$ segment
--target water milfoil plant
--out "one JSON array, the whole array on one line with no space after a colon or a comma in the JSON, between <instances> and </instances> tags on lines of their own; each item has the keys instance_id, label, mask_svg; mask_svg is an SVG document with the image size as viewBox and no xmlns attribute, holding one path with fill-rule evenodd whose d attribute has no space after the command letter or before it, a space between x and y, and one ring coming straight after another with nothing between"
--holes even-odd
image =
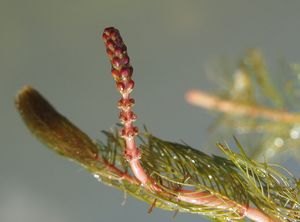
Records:
<instances>
[{"instance_id":1,"label":"water milfoil plant","mask_svg":"<svg viewBox=\"0 0 300 222\"><path fill-rule=\"evenodd\" d=\"M111 65L111 73L115 81L116 87L121 95L118 105L120 112L119 117L122 127L117 128L115 132L103 131L107 138L105 142L95 143L82 131L54 109L36 89L26 86L17 94L16 105L24 121L33 134L55 151L65 157L75 160L90 172L100 181L119 189L137 198L150 204L149 212L155 207L170 211L202 214L215 221L226 221L250 219L259 222L300 221L299 189L298 180L282 167L270 164L266 162L260 163L253 160L247 156L237 139L236 144L241 153L234 153L227 145L217 143L225 157L206 154L185 144L174 143L160 139L146 130L142 132L133 124L137 117L132 108L135 102L131 95L135 83L132 78L133 72L127 49L118 30L112 27L105 29L102 36Z\"/></svg>"}]
</instances>

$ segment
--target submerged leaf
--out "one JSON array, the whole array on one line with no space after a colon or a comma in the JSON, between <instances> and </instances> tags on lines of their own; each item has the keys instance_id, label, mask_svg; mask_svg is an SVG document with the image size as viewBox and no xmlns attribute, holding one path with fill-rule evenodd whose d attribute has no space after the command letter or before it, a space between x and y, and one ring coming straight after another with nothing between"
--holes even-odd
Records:
<instances>
[{"instance_id":1,"label":"submerged leaf","mask_svg":"<svg viewBox=\"0 0 300 222\"><path fill-rule=\"evenodd\" d=\"M16 98L16 106L24 121L33 134L35 135L43 142L51 148L62 155L80 161L95 159L97 157L98 151L96 146L89 137L67 119L56 111L43 97L39 92L29 86L26 86L21 89Z\"/></svg>"}]
</instances>

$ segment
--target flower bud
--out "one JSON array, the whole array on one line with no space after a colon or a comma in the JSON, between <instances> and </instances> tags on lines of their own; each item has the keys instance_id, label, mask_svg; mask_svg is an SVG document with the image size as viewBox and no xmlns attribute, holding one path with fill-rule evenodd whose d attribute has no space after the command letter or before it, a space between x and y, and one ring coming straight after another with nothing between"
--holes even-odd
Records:
<instances>
[{"instance_id":1,"label":"flower bud","mask_svg":"<svg viewBox=\"0 0 300 222\"><path fill-rule=\"evenodd\" d=\"M134 126L132 126L128 128L123 128L121 131L121 136L124 138L132 138L138 134L138 128Z\"/></svg>"},{"instance_id":2,"label":"flower bud","mask_svg":"<svg viewBox=\"0 0 300 222\"><path fill-rule=\"evenodd\" d=\"M111 73L115 80L118 81L119 81L119 80L121 76L120 72L117 70L112 68L112 69Z\"/></svg>"},{"instance_id":3,"label":"flower bud","mask_svg":"<svg viewBox=\"0 0 300 222\"><path fill-rule=\"evenodd\" d=\"M113 50L112 52L108 47L106 50L108 56L110 60L113 58L114 54Z\"/></svg>"},{"instance_id":4,"label":"flower bud","mask_svg":"<svg viewBox=\"0 0 300 222\"><path fill-rule=\"evenodd\" d=\"M133 160L134 159L141 159L141 151L138 149L134 150L130 150L126 149L124 152L124 156L127 161L129 162Z\"/></svg>"},{"instance_id":5,"label":"flower bud","mask_svg":"<svg viewBox=\"0 0 300 222\"><path fill-rule=\"evenodd\" d=\"M122 59L122 64L124 65L128 65L130 60L128 55L124 55Z\"/></svg>"},{"instance_id":6,"label":"flower bud","mask_svg":"<svg viewBox=\"0 0 300 222\"><path fill-rule=\"evenodd\" d=\"M116 85L117 89L121 92L123 92L125 89L125 83L121 82L117 82Z\"/></svg>"},{"instance_id":7,"label":"flower bud","mask_svg":"<svg viewBox=\"0 0 300 222\"><path fill-rule=\"evenodd\" d=\"M132 111L121 111L119 117L119 118L122 123L126 123L135 121L137 118L136 114Z\"/></svg>"},{"instance_id":8,"label":"flower bud","mask_svg":"<svg viewBox=\"0 0 300 222\"><path fill-rule=\"evenodd\" d=\"M114 51L116 47L115 43L112 39L108 39L106 43L106 47L112 51L114 52Z\"/></svg>"},{"instance_id":9,"label":"flower bud","mask_svg":"<svg viewBox=\"0 0 300 222\"><path fill-rule=\"evenodd\" d=\"M130 66L131 67L122 68L120 71L120 76L125 79L127 79L131 78L133 72L133 68Z\"/></svg>"},{"instance_id":10,"label":"flower bud","mask_svg":"<svg viewBox=\"0 0 300 222\"><path fill-rule=\"evenodd\" d=\"M123 110L127 110L132 107L135 103L135 100L133 98L125 99L123 98L119 100L118 104L118 108Z\"/></svg>"},{"instance_id":11,"label":"flower bud","mask_svg":"<svg viewBox=\"0 0 300 222\"><path fill-rule=\"evenodd\" d=\"M114 52L115 56L118 56L116 57L121 58L123 55L123 51L121 47L116 47Z\"/></svg>"},{"instance_id":12,"label":"flower bud","mask_svg":"<svg viewBox=\"0 0 300 222\"><path fill-rule=\"evenodd\" d=\"M133 80L132 79L130 80L129 81L126 85L126 90L130 91L134 88L134 84L135 84Z\"/></svg>"},{"instance_id":13,"label":"flower bud","mask_svg":"<svg viewBox=\"0 0 300 222\"><path fill-rule=\"evenodd\" d=\"M115 30L115 28L113 27L107 27L104 29L104 33L108 35L110 35L113 30Z\"/></svg>"},{"instance_id":14,"label":"flower bud","mask_svg":"<svg viewBox=\"0 0 300 222\"><path fill-rule=\"evenodd\" d=\"M113 67L114 67L114 68L119 70L120 69L122 64L122 60L117 57L114 57L111 62Z\"/></svg>"},{"instance_id":15,"label":"flower bud","mask_svg":"<svg viewBox=\"0 0 300 222\"><path fill-rule=\"evenodd\" d=\"M105 43L107 42L107 40L111 37L105 33L103 33L102 38Z\"/></svg>"}]
</instances>

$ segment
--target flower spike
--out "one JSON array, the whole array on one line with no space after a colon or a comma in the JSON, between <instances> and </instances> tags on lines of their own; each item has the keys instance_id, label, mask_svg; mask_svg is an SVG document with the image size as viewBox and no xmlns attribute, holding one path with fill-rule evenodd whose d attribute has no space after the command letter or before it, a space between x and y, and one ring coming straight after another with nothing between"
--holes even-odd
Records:
<instances>
[{"instance_id":1,"label":"flower spike","mask_svg":"<svg viewBox=\"0 0 300 222\"><path fill-rule=\"evenodd\" d=\"M114 79L116 83L116 87L121 94L122 98L118 102L118 107L120 110L119 121L125 126L120 130L120 135L124 138L126 145L124 152L125 159L129 162L132 171L134 175L141 183L149 189L158 192L162 190L151 177L147 173L143 168L140 162L141 154L140 150L137 147L135 140L135 138L138 134L138 128L132 124L137 118L136 114L131 110L133 105L135 104L135 100L129 96L134 87L134 82L132 79L133 68L130 64L130 59L127 52L127 48L118 30L113 27L107 27L103 33L102 38L106 47L106 51L111 64L111 72Z\"/></svg>"},{"instance_id":2,"label":"flower spike","mask_svg":"<svg viewBox=\"0 0 300 222\"><path fill-rule=\"evenodd\" d=\"M102 37L104 41L106 48L107 54L111 63L111 73L114 78L116 83L116 87L122 96L118 103L118 107L120 110L120 114L119 118L124 127L121 131L121 135L126 139L133 140L138 132L138 128L132 125L132 122L136 120L136 115L131 109L134 103L134 99L130 98L130 94L134 86L134 82L131 77L132 75L133 69L129 62L129 57L127 53L127 48L122 39L118 30L112 27L109 27L104 30Z\"/></svg>"},{"instance_id":3,"label":"flower spike","mask_svg":"<svg viewBox=\"0 0 300 222\"><path fill-rule=\"evenodd\" d=\"M149 187L157 191L160 190L155 184L152 180L147 174L142 167L139 161L141 154L140 150L137 147L135 140L135 138L138 134L138 128L132 124L137 118L136 114L132 111L132 107L136 101L132 98L130 98L130 94L134 86L134 82L132 79L133 68L130 64L130 60L127 52L127 48L123 41L121 36L118 30L112 27L107 27L103 33L102 38L106 47L106 51L111 64L111 72L114 79L116 83L116 88L121 94L122 98L118 102L118 108L120 109L120 113L119 118L124 127L121 129L120 134L125 140L126 146L124 153L125 158L130 164L130 166L136 178L144 185L149 185Z\"/></svg>"},{"instance_id":4,"label":"flower spike","mask_svg":"<svg viewBox=\"0 0 300 222\"><path fill-rule=\"evenodd\" d=\"M120 93L126 97L132 90L134 86L134 82L131 78L133 71L128 54L127 53L127 48L122 39L118 30L112 27L109 27L104 30L102 37L104 41L106 47L106 51L112 66L111 72L116 82L116 86Z\"/></svg>"}]
</instances>

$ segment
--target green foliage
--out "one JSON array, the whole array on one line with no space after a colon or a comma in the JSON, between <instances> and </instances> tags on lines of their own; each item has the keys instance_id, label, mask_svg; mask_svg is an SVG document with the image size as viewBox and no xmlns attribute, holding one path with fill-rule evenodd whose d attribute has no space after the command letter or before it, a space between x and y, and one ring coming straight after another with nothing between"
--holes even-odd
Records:
<instances>
[{"instance_id":1,"label":"green foliage","mask_svg":"<svg viewBox=\"0 0 300 222\"><path fill-rule=\"evenodd\" d=\"M280 119L265 118L266 116L237 115L233 113L223 113L217 118L217 122L212 126L224 137L234 135L238 135L239 139L243 141L251 141L247 146L247 151L253 159L262 161L264 157L269 161L281 153L293 158L300 160L300 154L299 150L300 142L300 130L299 95L300 97L299 89L300 85L299 76L299 65L291 65L285 62L279 64L280 69L276 80L275 75L271 75L264 60L262 53L258 50L250 50L240 62L234 74L226 77L221 83L222 87L227 86L220 94L220 98L239 104L246 105L254 109L266 108L275 112L283 111L294 116L294 121L285 122Z\"/></svg>"},{"instance_id":2,"label":"green foliage","mask_svg":"<svg viewBox=\"0 0 300 222\"><path fill-rule=\"evenodd\" d=\"M240 154L233 152L227 145L217 144L226 157L208 155L185 144L174 143L162 140L147 132L140 135L140 145L142 152L142 157L141 161L144 168L164 192L156 192L145 188L133 177L128 165L123 156L124 142L118 133L103 131L107 138L106 142L93 143L89 138L68 120L60 114L34 89L27 87L21 91L16 100L17 106L25 123L34 134L52 149L65 157L76 160L97 178L104 183L119 189L135 197L148 203L153 207L161 208L167 210L200 214L205 215L215 221L242 220L240 209L241 205L255 206L267 214L274 216L283 221L300 221L299 184L296 178L281 167L275 166L266 162L259 163L247 157L241 145L236 141L237 146L242 150ZM201 191L207 194L206 198L216 197L224 204L228 204L226 208L208 204L204 205L193 204L177 200L182 188L197 192Z\"/></svg>"},{"instance_id":3,"label":"green foliage","mask_svg":"<svg viewBox=\"0 0 300 222\"><path fill-rule=\"evenodd\" d=\"M94 144L86 134L82 132L67 119L56 111L39 93L39 92L28 86L25 86L19 93L16 100L16 105L23 119L32 133L36 135L37 138L60 154L69 158L78 160L80 162L87 162L94 159L98 152Z\"/></svg>"}]
</instances>

